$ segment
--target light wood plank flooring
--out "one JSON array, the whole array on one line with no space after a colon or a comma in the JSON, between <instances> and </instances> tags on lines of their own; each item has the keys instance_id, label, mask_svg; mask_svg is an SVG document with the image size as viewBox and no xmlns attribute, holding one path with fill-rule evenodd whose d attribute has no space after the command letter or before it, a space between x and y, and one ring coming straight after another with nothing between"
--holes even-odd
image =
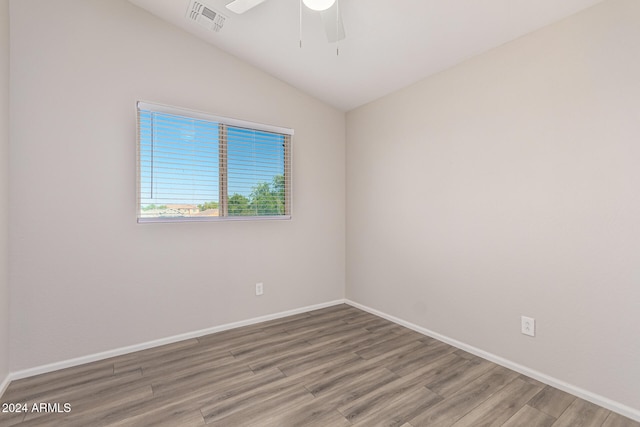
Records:
<instances>
[{"instance_id":1,"label":"light wood plank flooring","mask_svg":"<svg viewBox=\"0 0 640 427\"><path fill-rule=\"evenodd\" d=\"M638 423L458 349L347 305L340 305L324 309L206 336L13 382L2 398L3 403L27 403L28 412L20 414L0 413L1 426L253 426L269 427L304 426L387 426L410 427L424 426L591 427L640 427ZM62 413L31 411L33 403L59 403ZM70 412L64 412L64 403L70 404Z\"/></svg>"}]
</instances>

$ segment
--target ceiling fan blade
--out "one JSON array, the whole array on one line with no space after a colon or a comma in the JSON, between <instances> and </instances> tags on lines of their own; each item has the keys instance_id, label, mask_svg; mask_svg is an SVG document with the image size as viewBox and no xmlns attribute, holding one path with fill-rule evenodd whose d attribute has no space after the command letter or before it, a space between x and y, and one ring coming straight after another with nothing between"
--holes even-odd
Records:
<instances>
[{"instance_id":1,"label":"ceiling fan blade","mask_svg":"<svg viewBox=\"0 0 640 427\"><path fill-rule=\"evenodd\" d=\"M342 19L341 13L339 13L339 6L337 1L328 9L324 11L320 12L323 22L328 40L331 43L343 40L346 36Z\"/></svg>"},{"instance_id":2,"label":"ceiling fan blade","mask_svg":"<svg viewBox=\"0 0 640 427\"><path fill-rule=\"evenodd\" d=\"M226 5L226 8L233 12L237 14L241 14L249 10L266 1L267 0L234 0Z\"/></svg>"}]
</instances>

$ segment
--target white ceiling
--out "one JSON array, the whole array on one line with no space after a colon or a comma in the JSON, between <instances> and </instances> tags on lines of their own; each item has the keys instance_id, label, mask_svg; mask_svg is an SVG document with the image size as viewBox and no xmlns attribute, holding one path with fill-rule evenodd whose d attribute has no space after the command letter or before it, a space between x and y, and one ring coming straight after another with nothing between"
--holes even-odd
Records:
<instances>
[{"instance_id":1,"label":"white ceiling","mask_svg":"<svg viewBox=\"0 0 640 427\"><path fill-rule=\"evenodd\" d=\"M305 92L343 111L350 110L461 62L470 57L486 51L603 1L600 0L339 0L347 38L339 44L340 55L336 55L336 44L328 44L319 13L303 8L303 46L299 47L299 0L269 0L242 15L236 15L224 7L232 0L198 0L228 17L220 33L210 32L185 18L190 0L129 0L135 4Z\"/></svg>"}]
</instances>

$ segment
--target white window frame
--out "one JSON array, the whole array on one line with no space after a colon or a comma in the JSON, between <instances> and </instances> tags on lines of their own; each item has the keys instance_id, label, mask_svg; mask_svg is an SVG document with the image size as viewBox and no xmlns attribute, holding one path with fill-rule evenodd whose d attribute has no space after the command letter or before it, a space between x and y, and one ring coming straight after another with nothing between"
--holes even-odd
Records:
<instances>
[{"instance_id":1,"label":"white window frame","mask_svg":"<svg viewBox=\"0 0 640 427\"><path fill-rule=\"evenodd\" d=\"M136 143L137 153L136 158L137 176L136 191L137 197L136 201L137 223L194 222L239 221L274 220L288 220L292 218L292 142L294 133L293 129L220 116L188 109L143 101L137 101L136 106L137 128ZM141 136L140 111L147 111L166 114L217 123L221 125L221 136L219 144L225 144L225 149L218 148L219 162L219 208L222 216L208 217L142 217L141 162ZM227 216L228 199L226 159L222 153L226 152L226 127L240 128L284 135L284 178L285 188L284 215ZM224 132L225 137L221 138Z\"/></svg>"}]
</instances>

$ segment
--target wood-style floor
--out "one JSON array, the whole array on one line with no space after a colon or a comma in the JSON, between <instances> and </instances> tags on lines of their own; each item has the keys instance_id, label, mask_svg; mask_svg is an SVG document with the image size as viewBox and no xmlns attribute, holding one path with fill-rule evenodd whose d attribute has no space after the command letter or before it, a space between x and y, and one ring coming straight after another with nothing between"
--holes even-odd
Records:
<instances>
[{"instance_id":1,"label":"wood-style floor","mask_svg":"<svg viewBox=\"0 0 640 427\"><path fill-rule=\"evenodd\" d=\"M324 309L206 336L13 382L2 397L2 402L26 403L29 411L23 414L0 413L0 426L201 426L314 426L331 427L352 426L476 426L534 427L539 426L640 427L636 422L438 341L346 305L340 305ZM33 403L58 403L60 412L31 412ZM64 413L66 402L70 405L70 412Z\"/></svg>"}]
</instances>

